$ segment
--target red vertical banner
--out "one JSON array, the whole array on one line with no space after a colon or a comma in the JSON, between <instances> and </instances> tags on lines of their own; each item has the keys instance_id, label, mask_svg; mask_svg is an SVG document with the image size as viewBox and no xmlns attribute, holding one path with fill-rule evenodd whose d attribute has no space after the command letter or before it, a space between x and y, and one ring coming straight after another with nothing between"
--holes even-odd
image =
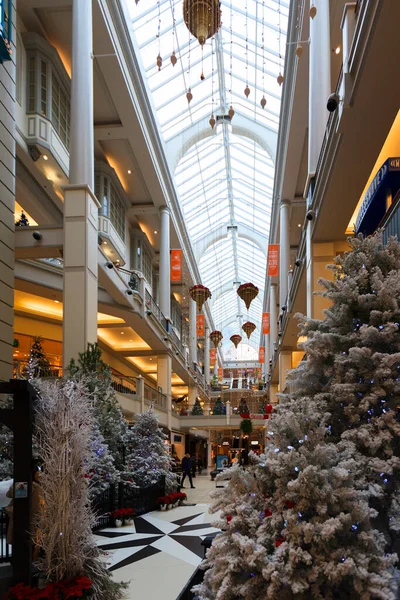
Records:
<instances>
[{"instance_id":1,"label":"red vertical banner","mask_svg":"<svg viewBox=\"0 0 400 600\"><path fill-rule=\"evenodd\" d=\"M268 312L262 314L262 333L265 334L269 334L270 332L270 313Z\"/></svg>"},{"instance_id":2,"label":"red vertical banner","mask_svg":"<svg viewBox=\"0 0 400 600\"><path fill-rule=\"evenodd\" d=\"M259 362L262 364L264 364L265 360L265 347L261 346L259 349Z\"/></svg>"},{"instance_id":3,"label":"red vertical banner","mask_svg":"<svg viewBox=\"0 0 400 600\"><path fill-rule=\"evenodd\" d=\"M279 244L271 244L268 248L268 276L274 277L279 275Z\"/></svg>"},{"instance_id":4,"label":"red vertical banner","mask_svg":"<svg viewBox=\"0 0 400 600\"><path fill-rule=\"evenodd\" d=\"M213 348L214 349L210 349L210 365L214 365L216 361L217 357L217 349Z\"/></svg>"},{"instance_id":5,"label":"red vertical banner","mask_svg":"<svg viewBox=\"0 0 400 600\"><path fill-rule=\"evenodd\" d=\"M171 257L170 272L171 270L170 277L172 282L181 282L182 278L182 250L181 249L171 250L170 259Z\"/></svg>"},{"instance_id":6,"label":"red vertical banner","mask_svg":"<svg viewBox=\"0 0 400 600\"><path fill-rule=\"evenodd\" d=\"M223 368L218 368L218 381L222 381L223 377Z\"/></svg>"},{"instance_id":7,"label":"red vertical banner","mask_svg":"<svg viewBox=\"0 0 400 600\"><path fill-rule=\"evenodd\" d=\"M198 316L197 314L196 326L197 338L203 338L205 334L205 318L204 314L199 314Z\"/></svg>"}]
</instances>

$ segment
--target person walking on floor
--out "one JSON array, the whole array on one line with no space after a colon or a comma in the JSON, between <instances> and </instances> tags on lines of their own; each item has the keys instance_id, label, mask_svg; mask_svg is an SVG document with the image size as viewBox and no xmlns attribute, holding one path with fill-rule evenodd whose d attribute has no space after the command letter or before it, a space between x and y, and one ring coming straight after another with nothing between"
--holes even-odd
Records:
<instances>
[{"instance_id":1,"label":"person walking on floor","mask_svg":"<svg viewBox=\"0 0 400 600\"><path fill-rule=\"evenodd\" d=\"M192 469L192 463L189 452L183 457L182 462L182 473L181 488L184 488L183 484L186 477L187 475L189 478L189 480L191 488L194 489L191 471Z\"/></svg>"}]
</instances>

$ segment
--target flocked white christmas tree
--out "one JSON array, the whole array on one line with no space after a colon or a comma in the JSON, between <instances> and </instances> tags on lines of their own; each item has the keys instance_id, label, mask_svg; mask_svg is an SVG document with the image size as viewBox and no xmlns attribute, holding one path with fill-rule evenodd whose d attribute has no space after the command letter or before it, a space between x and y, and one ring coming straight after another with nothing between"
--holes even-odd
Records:
<instances>
[{"instance_id":1,"label":"flocked white christmas tree","mask_svg":"<svg viewBox=\"0 0 400 600\"><path fill-rule=\"evenodd\" d=\"M292 393L282 396L277 412L268 423L269 445L264 456L252 459L257 463L249 469L255 483L245 487L236 474L225 494L233 500L225 508L218 499L214 508L223 508L222 519L226 529L214 542L207 559L205 581L198 591L201 600L253 599L306 600L310 598L394 600L397 596L394 568L398 557L394 554L399 530L399 478L400 308L400 246L394 239L383 249L379 233L371 239L351 239L352 252L336 259L333 282L324 282L326 296L333 302L323 321L303 319L301 335L308 337L304 345L306 359L290 376ZM232 553L234 560L226 560Z\"/></svg>"},{"instance_id":2,"label":"flocked white christmas tree","mask_svg":"<svg viewBox=\"0 0 400 600\"><path fill-rule=\"evenodd\" d=\"M138 487L146 487L156 483L163 477L165 477L166 492L169 492L176 488L176 477L171 471L171 459L168 454L165 442L167 438L159 427L157 415L151 407L149 410L137 416L136 422L131 431L131 438L129 452L126 461L128 469L128 473L123 476L127 480L131 480L133 475L133 484Z\"/></svg>"},{"instance_id":3,"label":"flocked white christmas tree","mask_svg":"<svg viewBox=\"0 0 400 600\"><path fill-rule=\"evenodd\" d=\"M86 468L86 472L85 476L88 480L89 484L89 494L90 498L95 498L108 488L110 484L115 483L119 480L119 473L115 467L114 460L109 451L108 445L104 441L104 439L97 424L93 424L91 431L90 453L85 463Z\"/></svg>"}]
</instances>

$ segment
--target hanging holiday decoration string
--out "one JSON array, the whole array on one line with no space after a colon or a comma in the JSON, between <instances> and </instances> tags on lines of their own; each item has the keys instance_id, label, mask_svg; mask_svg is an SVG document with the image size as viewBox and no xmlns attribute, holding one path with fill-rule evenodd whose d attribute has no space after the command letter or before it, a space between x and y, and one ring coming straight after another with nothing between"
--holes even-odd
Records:
<instances>
[{"instance_id":1,"label":"hanging holiday decoration string","mask_svg":"<svg viewBox=\"0 0 400 600\"><path fill-rule=\"evenodd\" d=\"M245 58L246 64L245 62L246 78L246 87L244 91L246 98L248 98L250 93L250 89L248 85L248 1L250 0L246 0L245 5L245 25L246 29L245 50Z\"/></svg>"},{"instance_id":2,"label":"hanging holiday decoration string","mask_svg":"<svg viewBox=\"0 0 400 600\"><path fill-rule=\"evenodd\" d=\"M176 33L176 29L175 8L175 0L170 0L171 11L172 15L172 46L173 48L170 60L173 67L176 65L177 61L176 55L175 53Z\"/></svg>"},{"instance_id":3,"label":"hanging holiday decoration string","mask_svg":"<svg viewBox=\"0 0 400 600\"><path fill-rule=\"evenodd\" d=\"M281 0L278 0L278 34L279 56L279 74L277 78L278 85L282 85L284 78L282 74L282 65L281 44Z\"/></svg>"},{"instance_id":4,"label":"hanging holiday decoration string","mask_svg":"<svg viewBox=\"0 0 400 600\"><path fill-rule=\"evenodd\" d=\"M263 95L260 103L263 110L265 107L267 102L265 98L265 0L263 0L262 7L262 85Z\"/></svg>"},{"instance_id":5,"label":"hanging holiday decoration string","mask_svg":"<svg viewBox=\"0 0 400 600\"><path fill-rule=\"evenodd\" d=\"M157 0L158 16L158 31L157 35L158 41L158 54L156 62L158 69L158 71L161 71L162 64L161 49L161 15L160 0Z\"/></svg>"},{"instance_id":6,"label":"hanging holiday decoration string","mask_svg":"<svg viewBox=\"0 0 400 600\"><path fill-rule=\"evenodd\" d=\"M190 30L188 30L188 68L187 72L189 84L188 90L186 94L186 97L189 105L193 97L191 90L190 84L190 80L191 60L191 41Z\"/></svg>"},{"instance_id":7,"label":"hanging holiday decoration string","mask_svg":"<svg viewBox=\"0 0 400 600\"><path fill-rule=\"evenodd\" d=\"M210 117L209 124L213 130L216 122L214 116L214 74L215 76L214 69L214 38L212 38L211 41L211 45L212 65L212 110L211 119Z\"/></svg>"},{"instance_id":8,"label":"hanging holiday decoration string","mask_svg":"<svg viewBox=\"0 0 400 600\"><path fill-rule=\"evenodd\" d=\"M233 103L233 90L232 92L233 84L233 27L233 19L232 0L230 0L230 44L229 63L230 91L230 106L228 114L231 120L234 116L235 112L232 105Z\"/></svg>"}]
</instances>

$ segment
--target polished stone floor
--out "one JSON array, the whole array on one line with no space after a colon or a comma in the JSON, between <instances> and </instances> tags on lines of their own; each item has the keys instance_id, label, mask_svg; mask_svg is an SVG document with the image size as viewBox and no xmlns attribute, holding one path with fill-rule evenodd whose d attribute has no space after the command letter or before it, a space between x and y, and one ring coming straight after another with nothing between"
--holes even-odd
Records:
<instances>
[{"instance_id":1,"label":"polished stone floor","mask_svg":"<svg viewBox=\"0 0 400 600\"><path fill-rule=\"evenodd\" d=\"M106 553L107 564L116 580L128 582L127 600L144 598L148 600L176 600L198 566L201 562L204 555L204 549L201 543L205 536L218 531L210 524L216 517L208 512L210 499L209 494L215 487L215 482L211 482L209 474L196 477L193 481L196 489L184 489L187 496L187 506L178 507L164 512L160 511L152 512L136 519L133 527L126 526L122 528L108 528L97 533L97 543Z\"/></svg>"}]
</instances>

